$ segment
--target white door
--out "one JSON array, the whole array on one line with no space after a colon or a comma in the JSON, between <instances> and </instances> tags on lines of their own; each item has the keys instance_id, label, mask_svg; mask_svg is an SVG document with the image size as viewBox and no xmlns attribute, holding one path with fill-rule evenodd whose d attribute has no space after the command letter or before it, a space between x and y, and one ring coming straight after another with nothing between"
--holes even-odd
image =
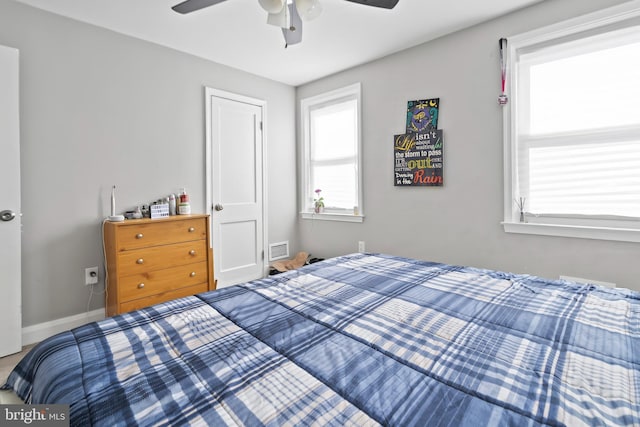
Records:
<instances>
[{"instance_id":1,"label":"white door","mask_svg":"<svg viewBox=\"0 0 640 427\"><path fill-rule=\"evenodd\" d=\"M21 351L21 231L20 208L20 155L19 132L19 75L18 70L19 58L17 49L0 46L0 298L0 357Z\"/></svg>"},{"instance_id":2,"label":"white door","mask_svg":"<svg viewBox=\"0 0 640 427\"><path fill-rule=\"evenodd\" d=\"M206 88L207 129L207 204L211 212L211 236L214 255L214 275L219 288L263 277L266 270L264 262L264 237L263 139L262 123L265 106L264 102L218 90Z\"/></svg>"}]
</instances>

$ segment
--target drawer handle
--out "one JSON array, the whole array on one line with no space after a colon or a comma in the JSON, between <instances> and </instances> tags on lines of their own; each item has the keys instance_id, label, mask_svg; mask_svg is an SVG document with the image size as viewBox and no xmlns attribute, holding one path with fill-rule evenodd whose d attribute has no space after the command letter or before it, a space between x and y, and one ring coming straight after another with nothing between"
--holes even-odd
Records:
<instances>
[{"instance_id":1,"label":"drawer handle","mask_svg":"<svg viewBox=\"0 0 640 427\"><path fill-rule=\"evenodd\" d=\"M193 256L196 255L196 251L195 250L191 250L190 249L189 254Z\"/></svg>"},{"instance_id":2,"label":"drawer handle","mask_svg":"<svg viewBox=\"0 0 640 427\"><path fill-rule=\"evenodd\" d=\"M142 233L140 233L135 236L137 240L138 239L142 239L144 237Z\"/></svg>"},{"instance_id":3,"label":"drawer handle","mask_svg":"<svg viewBox=\"0 0 640 427\"><path fill-rule=\"evenodd\" d=\"M189 227L188 232L190 232L190 233L195 231L195 228L193 227Z\"/></svg>"},{"instance_id":4,"label":"drawer handle","mask_svg":"<svg viewBox=\"0 0 640 427\"><path fill-rule=\"evenodd\" d=\"M143 264L144 262L143 258L139 258L141 259L137 259L136 263L139 264Z\"/></svg>"},{"instance_id":5,"label":"drawer handle","mask_svg":"<svg viewBox=\"0 0 640 427\"><path fill-rule=\"evenodd\" d=\"M196 272L191 272L190 275L190 277L195 277L196 276Z\"/></svg>"},{"instance_id":6,"label":"drawer handle","mask_svg":"<svg viewBox=\"0 0 640 427\"><path fill-rule=\"evenodd\" d=\"M139 289L143 289L145 286L145 284L143 283L141 283L137 285L138 290Z\"/></svg>"}]
</instances>

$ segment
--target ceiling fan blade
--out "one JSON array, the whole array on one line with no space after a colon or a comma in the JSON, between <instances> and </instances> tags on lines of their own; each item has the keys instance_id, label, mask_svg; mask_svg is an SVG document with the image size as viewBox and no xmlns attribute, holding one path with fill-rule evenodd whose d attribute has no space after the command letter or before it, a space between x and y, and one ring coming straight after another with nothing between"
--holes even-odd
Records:
<instances>
[{"instance_id":1,"label":"ceiling fan blade","mask_svg":"<svg viewBox=\"0 0 640 427\"><path fill-rule=\"evenodd\" d=\"M348 1L360 4L371 6L388 9L392 9L395 7L399 0L346 0Z\"/></svg>"},{"instance_id":2,"label":"ceiling fan blade","mask_svg":"<svg viewBox=\"0 0 640 427\"><path fill-rule=\"evenodd\" d=\"M173 10L179 13L185 14L220 3L227 0L187 0L172 7Z\"/></svg>"}]
</instances>

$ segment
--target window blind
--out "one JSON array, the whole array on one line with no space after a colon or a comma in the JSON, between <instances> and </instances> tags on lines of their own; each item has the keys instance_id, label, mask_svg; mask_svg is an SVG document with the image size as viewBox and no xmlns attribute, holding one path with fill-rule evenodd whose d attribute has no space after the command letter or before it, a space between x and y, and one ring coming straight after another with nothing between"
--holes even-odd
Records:
<instances>
[{"instance_id":1,"label":"window blind","mask_svg":"<svg viewBox=\"0 0 640 427\"><path fill-rule=\"evenodd\" d=\"M634 26L530 50L518 57L518 132L517 151L519 196L526 197L525 210L536 215L563 215L640 217L640 27Z\"/></svg>"},{"instance_id":2,"label":"window blind","mask_svg":"<svg viewBox=\"0 0 640 427\"><path fill-rule=\"evenodd\" d=\"M310 114L310 194L314 195L315 189L321 189L325 202L325 209L344 209L352 211L358 204L357 182L358 172L357 149L358 145L357 124L357 101L353 98L338 103L311 109Z\"/></svg>"}]
</instances>

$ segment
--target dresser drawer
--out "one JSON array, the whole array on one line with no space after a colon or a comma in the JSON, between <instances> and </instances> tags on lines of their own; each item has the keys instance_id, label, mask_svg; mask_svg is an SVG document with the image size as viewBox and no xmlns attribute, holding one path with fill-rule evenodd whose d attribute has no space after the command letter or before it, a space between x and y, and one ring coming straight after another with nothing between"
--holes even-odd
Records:
<instances>
[{"instance_id":1,"label":"dresser drawer","mask_svg":"<svg viewBox=\"0 0 640 427\"><path fill-rule=\"evenodd\" d=\"M213 257L210 245L210 216L196 214L174 216L158 219L143 218L117 222L104 221L103 226L104 252L107 263L107 279L105 297L105 312L109 316L145 307L172 299L216 289L213 277Z\"/></svg>"},{"instance_id":2,"label":"dresser drawer","mask_svg":"<svg viewBox=\"0 0 640 427\"><path fill-rule=\"evenodd\" d=\"M208 282L208 271L206 262L201 262L196 264L191 264L179 266L167 269L158 270L122 277L120 280L119 297L121 301L125 302L185 287Z\"/></svg>"},{"instance_id":3,"label":"dresser drawer","mask_svg":"<svg viewBox=\"0 0 640 427\"><path fill-rule=\"evenodd\" d=\"M199 241L180 243L173 245L163 246L159 246L122 252L118 254L119 272L120 276L125 276L149 272L155 270L164 269L181 265L203 262L207 260L207 253L206 240L199 240Z\"/></svg>"},{"instance_id":4,"label":"dresser drawer","mask_svg":"<svg viewBox=\"0 0 640 427\"><path fill-rule=\"evenodd\" d=\"M184 297L207 291L207 284L204 283L174 290L139 299L126 302L120 304L118 313L122 313L135 310L173 299Z\"/></svg>"},{"instance_id":5,"label":"dresser drawer","mask_svg":"<svg viewBox=\"0 0 640 427\"><path fill-rule=\"evenodd\" d=\"M118 247L119 251L124 251L139 248L183 242L199 240L205 240L207 235L206 224L206 218L195 218L192 219L168 221L160 219L142 224L137 224L129 226L125 225L120 227L118 235Z\"/></svg>"}]
</instances>

